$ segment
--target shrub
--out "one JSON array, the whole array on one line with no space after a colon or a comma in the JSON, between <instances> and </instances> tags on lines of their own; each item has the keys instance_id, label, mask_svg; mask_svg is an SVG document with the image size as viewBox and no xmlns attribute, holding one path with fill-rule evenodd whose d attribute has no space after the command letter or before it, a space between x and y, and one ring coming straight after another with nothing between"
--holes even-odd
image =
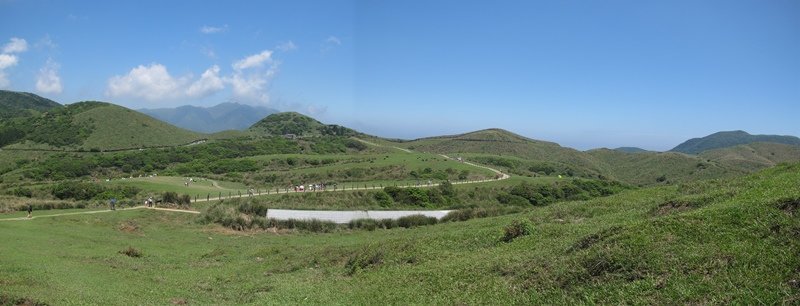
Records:
<instances>
[{"instance_id":1,"label":"shrub","mask_svg":"<svg viewBox=\"0 0 800 306\"><path fill-rule=\"evenodd\" d=\"M357 219L355 220L351 220L348 225L348 228L353 229L365 229L371 231L375 230L379 225L379 221L372 219Z\"/></svg>"},{"instance_id":2,"label":"shrub","mask_svg":"<svg viewBox=\"0 0 800 306\"><path fill-rule=\"evenodd\" d=\"M436 224L438 220L434 217L430 217L419 214L420 215L412 215L399 218L397 221L398 226L406 228L410 228L418 226L431 225Z\"/></svg>"},{"instance_id":3,"label":"shrub","mask_svg":"<svg viewBox=\"0 0 800 306\"><path fill-rule=\"evenodd\" d=\"M11 191L11 195L13 195L19 197L25 197L30 198L33 196L33 192L31 189L22 187L17 187Z\"/></svg>"},{"instance_id":4,"label":"shrub","mask_svg":"<svg viewBox=\"0 0 800 306\"><path fill-rule=\"evenodd\" d=\"M398 223L398 221L394 219L380 219L382 220L378 220L378 221L383 228L387 229L391 229L399 226Z\"/></svg>"},{"instance_id":5,"label":"shrub","mask_svg":"<svg viewBox=\"0 0 800 306\"><path fill-rule=\"evenodd\" d=\"M142 254L139 250L129 246L129 247L120 251L119 252L119 253L130 257L137 258L142 256Z\"/></svg>"},{"instance_id":6,"label":"shrub","mask_svg":"<svg viewBox=\"0 0 800 306\"><path fill-rule=\"evenodd\" d=\"M361 270L368 268L368 267L380 265L384 259L384 252L381 250L374 250L371 248L365 248L365 249L350 256L347 263L345 265L346 275L351 276Z\"/></svg>"},{"instance_id":7,"label":"shrub","mask_svg":"<svg viewBox=\"0 0 800 306\"><path fill-rule=\"evenodd\" d=\"M162 199L164 203L178 203L178 196L176 192L164 192L162 195Z\"/></svg>"},{"instance_id":8,"label":"shrub","mask_svg":"<svg viewBox=\"0 0 800 306\"><path fill-rule=\"evenodd\" d=\"M390 195L384 191L381 190L374 193L374 197L380 206L385 207L390 207L393 203L392 199Z\"/></svg>"},{"instance_id":9,"label":"shrub","mask_svg":"<svg viewBox=\"0 0 800 306\"><path fill-rule=\"evenodd\" d=\"M530 235L533 231L533 224L529 220L526 219L522 220L515 220L510 224L504 228L504 237L501 239L505 242L510 242L516 238L523 236Z\"/></svg>"}]
</instances>

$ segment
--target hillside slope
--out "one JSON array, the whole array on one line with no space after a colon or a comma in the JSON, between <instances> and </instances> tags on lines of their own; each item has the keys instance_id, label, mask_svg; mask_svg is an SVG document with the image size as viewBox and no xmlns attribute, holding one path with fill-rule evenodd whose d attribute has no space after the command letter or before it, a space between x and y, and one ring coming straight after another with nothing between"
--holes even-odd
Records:
<instances>
[{"instance_id":1,"label":"hillside slope","mask_svg":"<svg viewBox=\"0 0 800 306\"><path fill-rule=\"evenodd\" d=\"M731 167L749 171L754 171L773 166L780 163L787 162L796 162L800 160L800 146L776 143L758 142L745 145L740 145L732 147L710 150L700 153L699 156L703 158L713 160Z\"/></svg>"},{"instance_id":2,"label":"hillside slope","mask_svg":"<svg viewBox=\"0 0 800 306\"><path fill-rule=\"evenodd\" d=\"M207 133L213 133L228 130L244 130L260 120L266 116L278 112L275 110L264 107L258 107L230 102L217 105L209 108L188 105L175 108L147 109L140 109L139 111L158 119L182 128L198 132Z\"/></svg>"},{"instance_id":3,"label":"hillside slope","mask_svg":"<svg viewBox=\"0 0 800 306\"><path fill-rule=\"evenodd\" d=\"M82 150L113 150L180 145L203 139L205 135L181 129L132 110L112 104L101 102L79 102L68 106L20 125L28 134L19 142L6 147L12 149Z\"/></svg>"},{"instance_id":4,"label":"hillside slope","mask_svg":"<svg viewBox=\"0 0 800 306\"><path fill-rule=\"evenodd\" d=\"M509 155L529 160L556 163L571 167L577 176L596 177L602 173L603 169L599 168L597 163L592 157L574 149L562 147L556 143L530 139L502 129L487 129L458 135L424 138L395 144L402 147L417 151L457 155L461 153L478 153L502 156Z\"/></svg>"},{"instance_id":5,"label":"hillside slope","mask_svg":"<svg viewBox=\"0 0 800 306\"><path fill-rule=\"evenodd\" d=\"M337 125L326 125L310 117L294 112L283 112L269 115L254 124L247 130L258 136L276 136L293 135L299 137L319 136L323 135L340 136L353 136L361 134L349 128Z\"/></svg>"},{"instance_id":6,"label":"hillside slope","mask_svg":"<svg viewBox=\"0 0 800 306\"><path fill-rule=\"evenodd\" d=\"M716 133L703 137L690 139L669 151L680 152L688 154L698 154L704 151L721 148L729 147L757 142L769 142L800 146L800 138L793 136L769 135L752 135L744 131L725 131Z\"/></svg>"},{"instance_id":7,"label":"hillside slope","mask_svg":"<svg viewBox=\"0 0 800 306\"><path fill-rule=\"evenodd\" d=\"M795 305L800 297L800 238L800 188L800 164L775 167L747 177L627 191L607 197L535 207L515 214L404 229L345 230L321 234L302 232L248 232L234 235L229 228L201 224L202 216L151 210L124 210L117 213L63 216L41 220L0 222L0 230L12 237L0 245L4 284L0 300L66 304L80 300L104 304L358 304L577 305L768 304ZM522 233L520 224L529 224L527 234L503 240L506 233ZM137 259L120 254L126 248L142 252ZM140 284L155 279L164 291ZM48 263L31 265L31 257Z\"/></svg>"},{"instance_id":8,"label":"hillside slope","mask_svg":"<svg viewBox=\"0 0 800 306\"><path fill-rule=\"evenodd\" d=\"M0 119L6 119L16 117L24 117L47 111L56 108L62 107L62 105L56 102L31 93L0 90Z\"/></svg>"},{"instance_id":9,"label":"hillside slope","mask_svg":"<svg viewBox=\"0 0 800 306\"><path fill-rule=\"evenodd\" d=\"M649 152L629 153L606 149L596 149L586 152L602 163L604 169L608 170L606 176L610 178L633 184L642 185L665 184L704 179L727 177L743 174L749 172L724 165L714 161L710 161L700 157L673 152Z\"/></svg>"}]
</instances>

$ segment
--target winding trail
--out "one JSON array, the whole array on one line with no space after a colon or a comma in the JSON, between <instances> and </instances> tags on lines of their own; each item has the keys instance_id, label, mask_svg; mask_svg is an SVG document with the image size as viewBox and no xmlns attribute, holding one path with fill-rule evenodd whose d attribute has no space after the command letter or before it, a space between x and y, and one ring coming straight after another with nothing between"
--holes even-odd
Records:
<instances>
[{"instance_id":1,"label":"winding trail","mask_svg":"<svg viewBox=\"0 0 800 306\"><path fill-rule=\"evenodd\" d=\"M496 173L497 177L492 179L458 181L450 183L455 185L483 183L504 180L510 178L510 175L504 173L499 170L489 167L465 161L458 161L460 162L475 167L489 170ZM114 212L111 210L98 210L94 211L75 212L47 215L34 216L30 218L25 217L0 219L0 221L16 221L31 220L39 218L62 216L84 214L92 214ZM298 193L304 193L286 189L278 189L273 192L270 190L250 194L238 195L239 198L246 197ZM332 190L328 189L321 191L305 191L306 193L323 192L329 192L361 190L372 190L383 189L383 186L369 186L359 187L353 183L355 187L336 189ZM151 209L155 210L196 214L200 214L199 211L175 209L163 208L150 208L143 206L135 206L135 207L119 210L121 211L137 209ZM372 146L381 147L387 147L409 153L414 153L411 150L393 146L386 146L364 140L357 138L353 138L361 142ZM190 202L194 203L198 202L215 201L224 199L237 198L232 195L227 197L223 196L202 198L196 198ZM422 188L439 186L439 183L431 183L429 184L423 184L403 185L395 186L402 188L415 187ZM456 160L446 155L440 153L439 155L449 160ZM213 187L221 188L216 181L211 180Z\"/></svg>"},{"instance_id":2,"label":"winding trail","mask_svg":"<svg viewBox=\"0 0 800 306\"><path fill-rule=\"evenodd\" d=\"M35 215L30 218L24 217L12 218L8 218L0 219L0 221L20 221L37 219L42 218L73 215L93 214L115 212L118 210L96 210L94 211L89 211L75 212L54 214L44 215ZM121 209L117 211L125 211L141 209L148 209L162 211L178 212L183 213L199 214L202 213L198 211L164 208L160 208L140 206L139 206L129 208ZM39 212L45 212L43 211L36 211Z\"/></svg>"}]
</instances>

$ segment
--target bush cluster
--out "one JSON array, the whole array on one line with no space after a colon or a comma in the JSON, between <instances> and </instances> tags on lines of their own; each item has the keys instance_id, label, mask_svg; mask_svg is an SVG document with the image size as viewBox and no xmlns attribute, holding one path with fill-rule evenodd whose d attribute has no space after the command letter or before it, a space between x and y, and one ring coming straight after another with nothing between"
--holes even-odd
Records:
<instances>
[{"instance_id":1,"label":"bush cluster","mask_svg":"<svg viewBox=\"0 0 800 306\"><path fill-rule=\"evenodd\" d=\"M107 187L91 182L66 181L54 185L51 190L52 195L61 200L69 199L81 201L82 200L104 200L113 198L122 199L126 199L134 198L140 191L139 187L129 186L121 186Z\"/></svg>"},{"instance_id":2,"label":"bush cluster","mask_svg":"<svg viewBox=\"0 0 800 306\"><path fill-rule=\"evenodd\" d=\"M457 193L450 182L443 182L436 188L428 188L426 189L413 187L405 188L395 187L389 186L384 188L384 192L390 196L394 202L396 202L407 205L413 205L423 207L439 207L451 204L456 202Z\"/></svg>"},{"instance_id":3,"label":"bush cluster","mask_svg":"<svg viewBox=\"0 0 800 306\"><path fill-rule=\"evenodd\" d=\"M533 232L533 225L529 220L526 219L522 220L515 220L510 224L504 228L504 235L502 239L505 242L510 242L516 238L524 236L529 235Z\"/></svg>"},{"instance_id":4,"label":"bush cluster","mask_svg":"<svg viewBox=\"0 0 800 306\"><path fill-rule=\"evenodd\" d=\"M539 184L533 184L526 182L520 184L512 187L508 193L502 192L497 195L497 199L501 204L520 205L528 204L539 206L546 205L561 200L585 200L596 197L610 195L629 188L626 186L617 182L575 179L571 180L559 181L549 185Z\"/></svg>"}]
</instances>

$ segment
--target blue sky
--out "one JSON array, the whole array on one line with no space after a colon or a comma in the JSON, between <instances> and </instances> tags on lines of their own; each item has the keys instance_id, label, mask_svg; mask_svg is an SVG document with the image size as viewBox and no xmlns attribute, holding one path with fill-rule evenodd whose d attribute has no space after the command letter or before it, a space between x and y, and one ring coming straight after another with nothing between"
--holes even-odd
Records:
<instances>
[{"instance_id":1,"label":"blue sky","mask_svg":"<svg viewBox=\"0 0 800 306\"><path fill-rule=\"evenodd\" d=\"M598 147L636 146L664 151L685 140L723 130L745 130L752 133L800 135L800 11L800 1L260 1L38 1L0 0L0 88L33 92L63 103L91 100L108 101L131 108L171 107L188 104L206 106L233 101L307 113L327 123L338 123L384 137L410 138L459 133L493 127L583 150Z\"/></svg>"}]
</instances>

